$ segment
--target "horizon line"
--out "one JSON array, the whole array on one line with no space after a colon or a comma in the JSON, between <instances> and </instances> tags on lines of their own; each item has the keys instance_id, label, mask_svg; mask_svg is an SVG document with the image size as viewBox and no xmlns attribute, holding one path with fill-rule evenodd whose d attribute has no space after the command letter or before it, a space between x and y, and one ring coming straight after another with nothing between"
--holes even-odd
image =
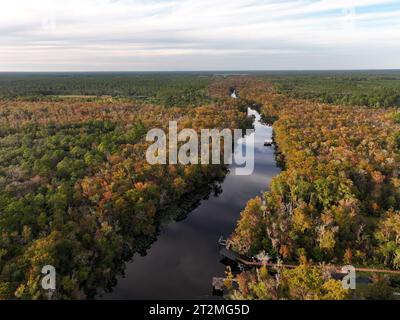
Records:
<instances>
[{"instance_id":1,"label":"horizon line","mask_svg":"<svg viewBox=\"0 0 400 320\"><path fill-rule=\"evenodd\" d=\"M254 69L234 69L230 70L228 69L217 70L219 69L211 70L168 70L100 70L96 71L92 70L64 70L42 71L0 71L0 74L9 73L218 73L228 73L259 72L337 72L360 71L400 71L400 68L358 68L353 69L262 69L258 70Z\"/></svg>"}]
</instances>

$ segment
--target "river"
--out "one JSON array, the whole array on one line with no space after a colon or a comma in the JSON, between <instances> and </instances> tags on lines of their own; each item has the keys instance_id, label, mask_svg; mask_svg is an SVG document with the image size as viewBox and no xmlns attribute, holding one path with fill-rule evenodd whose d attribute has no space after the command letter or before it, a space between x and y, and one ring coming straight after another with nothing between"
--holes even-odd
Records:
<instances>
[{"instance_id":1,"label":"river","mask_svg":"<svg viewBox=\"0 0 400 320\"><path fill-rule=\"evenodd\" d=\"M205 200L182 221L168 223L162 226L160 234L157 240L147 252L146 256L135 255L131 262L127 263L124 276L118 277L117 284L110 293L104 293L101 299L119 299L123 300L138 299L212 299L212 277L224 275L225 267L220 261L217 242L220 236L228 237L233 231L241 212L245 207L248 200L261 194L262 189L266 191L272 178L281 171L276 165L273 147L264 147L264 140L271 137L273 128L263 125L260 121L260 114L256 111L249 108L249 115L255 115L254 129L255 150L254 154L255 166L254 173L249 176L237 176L229 173L221 185L222 193L217 196L211 196ZM242 139L238 143L246 143L246 139Z\"/></svg>"}]
</instances>

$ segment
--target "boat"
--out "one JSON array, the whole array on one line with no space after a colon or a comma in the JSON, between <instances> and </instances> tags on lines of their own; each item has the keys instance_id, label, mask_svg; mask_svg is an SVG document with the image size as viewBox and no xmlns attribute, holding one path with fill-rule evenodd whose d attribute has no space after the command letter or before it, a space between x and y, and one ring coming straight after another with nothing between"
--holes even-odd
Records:
<instances>
[{"instance_id":1,"label":"boat","mask_svg":"<svg viewBox=\"0 0 400 320\"><path fill-rule=\"evenodd\" d=\"M273 140L271 139L266 139L264 142L264 146L272 146L273 144Z\"/></svg>"}]
</instances>

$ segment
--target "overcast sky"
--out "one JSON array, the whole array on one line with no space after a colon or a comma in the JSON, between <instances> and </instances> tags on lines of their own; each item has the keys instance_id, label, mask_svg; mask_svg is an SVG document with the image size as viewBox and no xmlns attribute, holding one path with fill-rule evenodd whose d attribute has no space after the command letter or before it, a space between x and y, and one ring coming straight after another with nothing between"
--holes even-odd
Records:
<instances>
[{"instance_id":1,"label":"overcast sky","mask_svg":"<svg viewBox=\"0 0 400 320\"><path fill-rule=\"evenodd\" d=\"M114 71L173 70L248 70L359 69L400 68L400 0L245 0L14 0L6 1L0 2L0 71Z\"/></svg>"}]
</instances>

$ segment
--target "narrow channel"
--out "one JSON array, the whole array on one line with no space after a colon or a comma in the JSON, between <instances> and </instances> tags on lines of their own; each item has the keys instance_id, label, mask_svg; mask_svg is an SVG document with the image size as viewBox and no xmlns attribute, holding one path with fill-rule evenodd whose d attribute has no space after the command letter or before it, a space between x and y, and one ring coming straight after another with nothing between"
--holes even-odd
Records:
<instances>
[{"instance_id":1,"label":"narrow channel","mask_svg":"<svg viewBox=\"0 0 400 320\"><path fill-rule=\"evenodd\" d=\"M260 114L253 109L249 109L249 115L255 115L254 129L255 150L254 154L255 166L254 173L249 176L237 176L229 174L221 185L222 193L215 197L211 195L209 199L205 200L182 221L169 223L163 226L160 234L157 240L147 252L146 256L135 255L132 261L127 263L124 277L118 277L118 281L112 292L103 294L102 299L120 299L124 300L137 299L212 299L212 277L224 275L225 267L220 261L217 242L220 236L228 237L233 231L241 212L245 207L248 200L261 194L261 190L267 190L271 180L280 171L275 162L274 147L264 147L264 140L272 137L272 128L262 124ZM242 139L239 143L246 143L246 139Z\"/></svg>"}]
</instances>

